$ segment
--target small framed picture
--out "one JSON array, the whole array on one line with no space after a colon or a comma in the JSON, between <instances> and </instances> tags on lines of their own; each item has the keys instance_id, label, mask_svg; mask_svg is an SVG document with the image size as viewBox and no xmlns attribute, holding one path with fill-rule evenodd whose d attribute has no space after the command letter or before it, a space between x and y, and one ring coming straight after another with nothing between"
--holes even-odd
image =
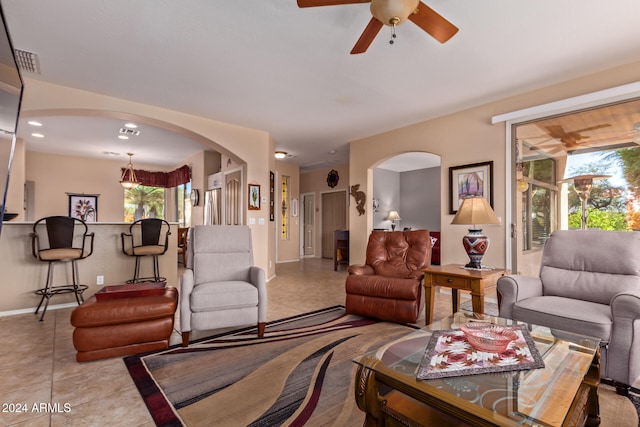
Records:
<instances>
[{"instance_id":1,"label":"small framed picture","mask_svg":"<svg viewBox=\"0 0 640 427\"><path fill-rule=\"evenodd\" d=\"M492 189L493 173L492 169L493 161L478 163L459 166L449 168L449 197L450 205L449 214L455 214L464 198L473 197L484 197L490 204L493 208L493 194Z\"/></svg>"},{"instance_id":2,"label":"small framed picture","mask_svg":"<svg viewBox=\"0 0 640 427\"><path fill-rule=\"evenodd\" d=\"M249 184L249 191L248 195L249 197L248 210L260 210L260 185L254 184Z\"/></svg>"},{"instance_id":3,"label":"small framed picture","mask_svg":"<svg viewBox=\"0 0 640 427\"><path fill-rule=\"evenodd\" d=\"M69 198L69 216L71 217L80 219L86 222L97 222L98 218L98 195L75 194L67 193Z\"/></svg>"}]
</instances>

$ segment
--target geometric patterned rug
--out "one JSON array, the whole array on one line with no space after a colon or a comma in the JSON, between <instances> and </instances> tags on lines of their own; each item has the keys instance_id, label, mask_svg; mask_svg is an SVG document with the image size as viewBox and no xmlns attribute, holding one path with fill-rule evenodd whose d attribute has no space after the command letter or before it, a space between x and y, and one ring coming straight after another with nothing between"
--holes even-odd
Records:
<instances>
[{"instance_id":1,"label":"geometric patterned rug","mask_svg":"<svg viewBox=\"0 0 640 427\"><path fill-rule=\"evenodd\" d=\"M175 346L163 351L124 358L125 363L156 424L160 426L277 426L281 425L304 426L341 425L346 426L363 425L364 414L356 409L353 384L356 366L352 361L354 356L380 347L410 332L412 327L345 314L344 307L338 306L290 318L268 323L264 338L258 338L254 326L197 341L185 348Z\"/></svg>"}]
</instances>

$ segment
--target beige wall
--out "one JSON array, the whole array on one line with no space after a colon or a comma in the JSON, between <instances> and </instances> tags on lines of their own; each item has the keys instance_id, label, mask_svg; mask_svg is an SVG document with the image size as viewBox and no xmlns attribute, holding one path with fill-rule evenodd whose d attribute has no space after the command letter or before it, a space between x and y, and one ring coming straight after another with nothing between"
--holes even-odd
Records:
<instances>
[{"instance_id":1,"label":"beige wall","mask_svg":"<svg viewBox=\"0 0 640 427\"><path fill-rule=\"evenodd\" d=\"M493 116L567 98L601 90L637 81L640 74L640 62L588 76L466 110L350 143L350 184L361 184L360 189L369 195L372 187L372 168L385 159L400 153L412 151L427 151L441 156L441 205L442 263L463 263L468 261L461 244L462 237L466 232L466 227L450 225L453 216L448 213L448 167L493 160L494 164L494 207L498 216L504 218L506 213L505 148L505 123L492 125L490 121ZM371 228L371 213L359 217L352 203L349 216L350 242L350 263L364 262L367 238ZM505 224L498 226L486 226L484 231L491 239L491 247L484 260L487 265L504 267L506 259Z\"/></svg>"},{"instance_id":2,"label":"beige wall","mask_svg":"<svg viewBox=\"0 0 640 427\"><path fill-rule=\"evenodd\" d=\"M107 158L103 159L83 158L30 151L26 153L25 172L26 180L33 181L35 186L35 198L34 215L35 219L53 215L68 215L68 198L67 193L86 194L98 194L98 222L124 222L124 189L120 184L121 168L126 166L127 159L112 160ZM167 170L154 165L143 164L134 162L134 167L139 169L154 170Z\"/></svg>"},{"instance_id":3,"label":"beige wall","mask_svg":"<svg viewBox=\"0 0 640 427\"><path fill-rule=\"evenodd\" d=\"M332 192L338 190L343 190L349 192L348 188L350 179L349 168L349 164L344 163L335 165L331 167L319 169L300 174L300 194L310 193L314 193L315 217L314 223L315 227L315 235L314 256L318 258L322 257L322 217L320 213L321 205L321 194L325 192ZM336 187L330 188L327 184L327 176L333 168L338 172L340 178ZM370 201L370 195L366 198ZM354 207L353 212L357 215ZM369 203L367 203L367 211L368 209ZM346 214L349 215L349 209Z\"/></svg>"},{"instance_id":4,"label":"beige wall","mask_svg":"<svg viewBox=\"0 0 640 427\"><path fill-rule=\"evenodd\" d=\"M300 206L300 175L298 165L275 161L276 172L275 201L276 201L275 218L275 230L277 249L277 263L284 262L298 261L300 258L300 216L299 212ZM280 180L282 176L288 176L290 189L288 204L291 207L293 199L298 199L298 216L293 218L291 208L288 211L290 228L289 238L286 240L281 239L282 209L278 209L282 201ZM266 194L268 198L268 192Z\"/></svg>"},{"instance_id":5,"label":"beige wall","mask_svg":"<svg viewBox=\"0 0 640 427\"><path fill-rule=\"evenodd\" d=\"M22 121L36 115L74 114L97 115L113 117L145 123L188 136L223 155L223 161L229 159L238 164L247 164L245 182L255 182L268 189L270 167L272 167L273 141L267 132L242 127L188 114L75 89L26 78L21 115ZM275 246L269 241L268 222L268 210L264 209L252 215L265 219L264 223L257 220L255 226L251 224L254 248L260 248L255 255L255 264L268 270L269 260L274 260ZM95 182L91 189L83 191L94 193L99 183ZM64 189L60 191L74 191ZM82 192L82 188L77 189Z\"/></svg>"}]
</instances>

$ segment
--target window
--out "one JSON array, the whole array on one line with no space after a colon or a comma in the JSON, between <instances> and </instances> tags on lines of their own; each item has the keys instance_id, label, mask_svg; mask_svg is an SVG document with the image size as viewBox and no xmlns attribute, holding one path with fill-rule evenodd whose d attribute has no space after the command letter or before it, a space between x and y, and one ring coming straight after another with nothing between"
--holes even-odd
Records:
<instances>
[{"instance_id":1,"label":"window","mask_svg":"<svg viewBox=\"0 0 640 427\"><path fill-rule=\"evenodd\" d=\"M189 227L191 223L191 203L190 199L191 187L191 182L187 182L189 183L179 185L176 187L175 196L175 204L176 208L175 217L182 227Z\"/></svg>"},{"instance_id":2,"label":"window","mask_svg":"<svg viewBox=\"0 0 640 427\"><path fill-rule=\"evenodd\" d=\"M556 161L550 158L542 158L523 162L523 178L528 184L528 189L522 192L522 234L523 250L532 250L541 249L549 235L556 229L557 195L557 189L555 185Z\"/></svg>"},{"instance_id":3,"label":"window","mask_svg":"<svg viewBox=\"0 0 640 427\"><path fill-rule=\"evenodd\" d=\"M165 214L164 210L165 206L165 189L160 187L151 187L140 185L132 189L125 189L124 206L124 222L133 222L140 219L151 218L156 218L165 219Z\"/></svg>"},{"instance_id":4,"label":"window","mask_svg":"<svg viewBox=\"0 0 640 427\"><path fill-rule=\"evenodd\" d=\"M512 260L511 270L524 274L536 274L539 270L541 249L551 233L557 229L574 229L633 230L640 226L640 129L640 98L628 100L516 124L512 128L514 163L513 189Z\"/></svg>"}]
</instances>

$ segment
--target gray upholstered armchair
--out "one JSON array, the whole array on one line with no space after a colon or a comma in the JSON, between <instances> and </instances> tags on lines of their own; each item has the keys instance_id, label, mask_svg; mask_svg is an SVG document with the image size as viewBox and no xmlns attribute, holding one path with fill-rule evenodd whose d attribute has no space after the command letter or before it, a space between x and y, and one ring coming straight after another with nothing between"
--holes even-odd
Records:
<instances>
[{"instance_id":1,"label":"gray upholstered armchair","mask_svg":"<svg viewBox=\"0 0 640 427\"><path fill-rule=\"evenodd\" d=\"M513 275L500 278L497 283L498 296L500 304L500 316L521 321L600 338L602 363L601 376L616 381L620 393L640 376L640 233L593 230L579 231L555 231L546 243L543 252L539 277L529 277Z\"/></svg>"},{"instance_id":2,"label":"gray upholstered armchair","mask_svg":"<svg viewBox=\"0 0 640 427\"><path fill-rule=\"evenodd\" d=\"M258 326L258 336L263 337L267 313L267 297L264 270L253 265L251 230L246 226L231 226L209 225L192 227L188 241L187 268L181 277L180 308L180 324L182 335L182 346L188 346L190 331L195 330L205 330L254 324Z\"/></svg>"}]
</instances>

